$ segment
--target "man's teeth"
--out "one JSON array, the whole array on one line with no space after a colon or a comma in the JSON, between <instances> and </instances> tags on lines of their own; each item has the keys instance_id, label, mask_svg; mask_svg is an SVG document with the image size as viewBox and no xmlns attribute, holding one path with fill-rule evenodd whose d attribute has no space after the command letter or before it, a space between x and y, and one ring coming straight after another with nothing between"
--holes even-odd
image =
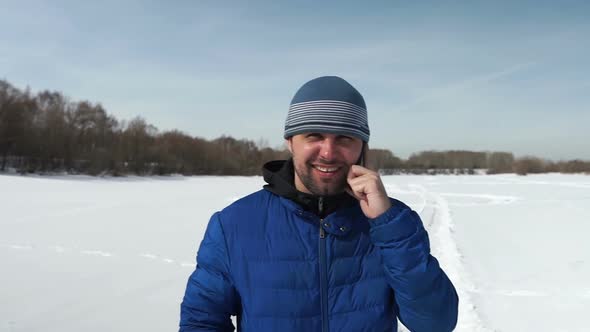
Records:
<instances>
[{"instance_id":1,"label":"man's teeth","mask_svg":"<svg viewBox=\"0 0 590 332\"><path fill-rule=\"evenodd\" d=\"M334 172L338 170L338 167L334 167L326 168L327 167L313 166L320 171L325 172Z\"/></svg>"}]
</instances>

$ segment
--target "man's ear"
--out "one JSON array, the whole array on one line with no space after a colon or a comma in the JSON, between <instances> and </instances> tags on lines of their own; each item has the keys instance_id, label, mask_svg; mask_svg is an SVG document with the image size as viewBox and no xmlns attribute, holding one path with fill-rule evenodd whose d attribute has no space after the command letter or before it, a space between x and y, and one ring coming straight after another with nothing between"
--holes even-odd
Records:
<instances>
[{"instance_id":1,"label":"man's ear","mask_svg":"<svg viewBox=\"0 0 590 332\"><path fill-rule=\"evenodd\" d=\"M290 138L285 139L285 142L291 154L293 153L292 146L292 137L288 137Z\"/></svg>"}]
</instances>

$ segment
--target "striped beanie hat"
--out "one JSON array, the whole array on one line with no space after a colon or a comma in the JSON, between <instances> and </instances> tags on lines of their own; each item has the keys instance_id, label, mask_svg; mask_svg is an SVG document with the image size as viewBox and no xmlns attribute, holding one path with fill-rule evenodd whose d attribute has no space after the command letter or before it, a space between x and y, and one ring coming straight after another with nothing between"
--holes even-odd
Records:
<instances>
[{"instance_id":1,"label":"striped beanie hat","mask_svg":"<svg viewBox=\"0 0 590 332\"><path fill-rule=\"evenodd\" d=\"M359 138L365 142L369 141L370 133L365 102L362 96L355 88L342 78L334 76L324 76L312 80L304 84L296 93L291 102L285 124L284 139L298 134L310 132L340 134Z\"/></svg>"}]
</instances>

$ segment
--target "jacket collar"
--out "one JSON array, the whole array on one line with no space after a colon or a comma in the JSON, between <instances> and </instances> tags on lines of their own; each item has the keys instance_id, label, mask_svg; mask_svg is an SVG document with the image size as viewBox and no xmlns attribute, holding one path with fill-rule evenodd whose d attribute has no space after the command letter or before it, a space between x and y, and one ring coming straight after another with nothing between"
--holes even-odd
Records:
<instances>
[{"instance_id":1,"label":"jacket collar","mask_svg":"<svg viewBox=\"0 0 590 332\"><path fill-rule=\"evenodd\" d=\"M264 179L268 184L263 188L275 194L290 200L298 204L305 211L313 214L323 219L334 212L351 207L358 206L358 201L346 193L326 196L320 196L304 193L296 189L294 183L294 167L292 158L287 160L278 160L267 162L263 167L263 175ZM320 201L323 205L320 213Z\"/></svg>"}]
</instances>

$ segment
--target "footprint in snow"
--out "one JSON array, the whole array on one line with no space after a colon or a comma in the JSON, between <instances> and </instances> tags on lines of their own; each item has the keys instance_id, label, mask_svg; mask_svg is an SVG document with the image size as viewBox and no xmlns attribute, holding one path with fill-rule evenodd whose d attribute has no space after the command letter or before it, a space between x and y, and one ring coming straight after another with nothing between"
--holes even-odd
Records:
<instances>
[{"instance_id":1,"label":"footprint in snow","mask_svg":"<svg viewBox=\"0 0 590 332\"><path fill-rule=\"evenodd\" d=\"M110 253L97 250L84 250L80 252L82 253L80 254L95 256L107 257L111 257L114 256Z\"/></svg>"},{"instance_id":2,"label":"footprint in snow","mask_svg":"<svg viewBox=\"0 0 590 332\"><path fill-rule=\"evenodd\" d=\"M158 257L156 255L148 253L144 253L139 256L149 259L157 259Z\"/></svg>"},{"instance_id":3,"label":"footprint in snow","mask_svg":"<svg viewBox=\"0 0 590 332\"><path fill-rule=\"evenodd\" d=\"M57 253L64 253L66 250L66 248L56 245L54 246L49 247L54 250Z\"/></svg>"},{"instance_id":4,"label":"footprint in snow","mask_svg":"<svg viewBox=\"0 0 590 332\"><path fill-rule=\"evenodd\" d=\"M32 250L33 248L32 246L28 245L23 245L13 244L8 246L9 248L17 250Z\"/></svg>"},{"instance_id":5,"label":"footprint in snow","mask_svg":"<svg viewBox=\"0 0 590 332\"><path fill-rule=\"evenodd\" d=\"M502 295L508 296L521 297L543 297L548 296L548 294L543 292L534 291L528 290L512 290L508 291L499 291L498 293Z\"/></svg>"},{"instance_id":6,"label":"footprint in snow","mask_svg":"<svg viewBox=\"0 0 590 332\"><path fill-rule=\"evenodd\" d=\"M99 250L82 250L78 252L83 255L102 257L112 257L115 255L111 253ZM161 258L157 255L149 253L145 253L138 255L141 257L152 260L159 260L164 263L171 264L176 263L176 261L170 258ZM29 245L15 244L5 246L15 250L33 250L33 246ZM70 250L70 249L58 245L54 245L54 246L47 247L56 253L60 254ZM182 267L186 267L195 268L196 264L188 262L182 262L177 264Z\"/></svg>"},{"instance_id":7,"label":"footprint in snow","mask_svg":"<svg viewBox=\"0 0 590 332\"><path fill-rule=\"evenodd\" d=\"M158 259L166 263L174 263L175 261L169 258L159 258L159 256L149 253L144 253L139 256L152 260L154 260Z\"/></svg>"}]
</instances>

